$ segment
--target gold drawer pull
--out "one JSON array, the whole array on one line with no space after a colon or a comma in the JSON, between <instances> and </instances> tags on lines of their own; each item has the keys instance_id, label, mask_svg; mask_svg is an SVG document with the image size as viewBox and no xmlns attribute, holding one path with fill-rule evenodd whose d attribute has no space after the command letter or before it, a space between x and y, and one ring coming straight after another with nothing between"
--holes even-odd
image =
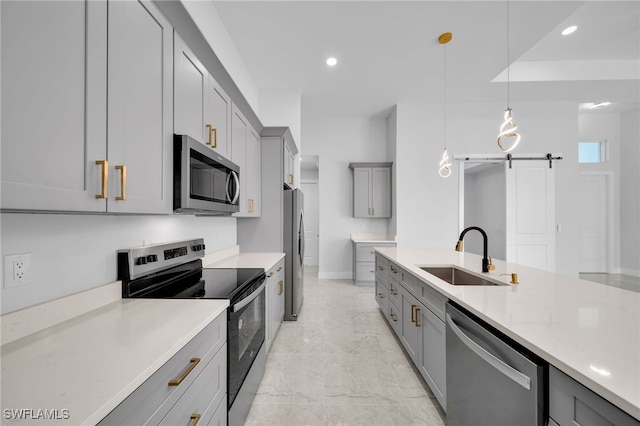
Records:
<instances>
[{"instance_id":1,"label":"gold drawer pull","mask_svg":"<svg viewBox=\"0 0 640 426\"><path fill-rule=\"evenodd\" d=\"M211 145L211 148L217 148L217 128L213 127L211 124L207 124L206 126L208 130L208 138L207 145ZM213 134L213 139L212 137Z\"/></svg>"},{"instance_id":2,"label":"gold drawer pull","mask_svg":"<svg viewBox=\"0 0 640 426\"><path fill-rule=\"evenodd\" d=\"M416 323L416 312L415 314L416 308L417 306L412 304L411 307L411 319L412 323Z\"/></svg>"},{"instance_id":3,"label":"gold drawer pull","mask_svg":"<svg viewBox=\"0 0 640 426\"><path fill-rule=\"evenodd\" d=\"M378 295L380 298L384 298L384 294L382 293L378 293Z\"/></svg>"},{"instance_id":4,"label":"gold drawer pull","mask_svg":"<svg viewBox=\"0 0 640 426\"><path fill-rule=\"evenodd\" d=\"M120 196L115 198L117 200L121 201L126 200L126 193L127 177L126 166L124 165L118 165L114 168L121 171L121 194Z\"/></svg>"},{"instance_id":5,"label":"gold drawer pull","mask_svg":"<svg viewBox=\"0 0 640 426\"><path fill-rule=\"evenodd\" d=\"M416 307L415 312L416 310L416 314L415 323L416 327L420 327L419 318L420 309Z\"/></svg>"},{"instance_id":6,"label":"gold drawer pull","mask_svg":"<svg viewBox=\"0 0 640 426\"><path fill-rule=\"evenodd\" d=\"M198 358L191 358L190 363L190 364L184 372L176 379L170 380L168 383L169 386L177 386L181 384L182 382L191 372L197 365L200 361L202 359Z\"/></svg>"},{"instance_id":7,"label":"gold drawer pull","mask_svg":"<svg viewBox=\"0 0 640 426\"><path fill-rule=\"evenodd\" d=\"M391 319L395 322L397 322L397 316L395 314L391 313L390 314Z\"/></svg>"},{"instance_id":8,"label":"gold drawer pull","mask_svg":"<svg viewBox=\"0 0 640 426\"><path fill-rule=\"evenodd\" d=\"M282 267L279 267L276 272L280 272L282 269Z\"/></svg>"},{"instance_id":9,"label":"gold drawer pull","mask_svg":"<svg viewBox=\"0 0 640 426\"><path fill-rule=\"evenodd\" d=\"M195 414L195 413L191 415L190 420L189 426L196 426L196 425L199 421L201 417L201 415L199 414Z\"/></svg>"},{"instance_id":10,"label":"gold drawer pull","mask_svg":"<svg viewBox=\"0 0 640 426\"><path fill-rule=\"evenodd\" d=\"M284 291L284 287L283 286L284 283L281 279L278 283L279 287L279 291L278 295L282 295Z\"/></svg>"},{"instance_id":11,"label":"gold drawer pull","mask_svg":"<svg viewBox=\"0 0 640 426\"><path fill-rule=\"evenodd\" d=\"M108 160L96 160L95 164L101 165L102 169L101 180L101 194L94 196L98 199L102 199L107 198L108 188Z\"/></svg>"},{"instance_id":12,"label":"gold drawer pull","mask_svg":"<svg viewBox=\"0 0 640 426\"><path fill-rule=\"evenodd\" d=\"M268 272L270 273L266 276L268 277L272 277L274 274L274 272Z\"/></svg>"},{"instance_id":13,"label":"gold drawer pull","mask_svg":"<svg viewBox=\"0 0 640 426\"><path fill-rule=\"evenodd\" d=\"M384 271L384 267L382 266L378 266L378 270L382 271L383 269Z\"/></svg>"},{"instance_id":14,"label":"gold drawer pull","mask_svg":"<svg viewBox=\"0 0 640 426\"><path fill-rule=\"evenodd\" d=\"M293 184L294 182L294 176L293 174L289 174L289 184Z\"/></svg>"}]
</instances>

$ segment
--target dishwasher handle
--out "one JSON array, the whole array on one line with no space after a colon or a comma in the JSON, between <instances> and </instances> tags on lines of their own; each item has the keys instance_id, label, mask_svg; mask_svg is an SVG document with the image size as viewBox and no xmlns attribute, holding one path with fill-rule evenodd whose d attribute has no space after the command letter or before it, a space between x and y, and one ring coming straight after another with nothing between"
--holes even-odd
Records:
<instances>
[{"instance_id":1,"label":"dishwasher handle","mask_svg":"<svg viewBox=\"0 0 640 426\"><path fill-rule=\"evenodd\" d=\"M456 335L464 344L481 358L496 369L512 380L528 390L531 390L531 379L517 370L508 365L484 349L465 334L454 322L450 314L446 313L447 324Z\"/></svg>"}]
</instances>

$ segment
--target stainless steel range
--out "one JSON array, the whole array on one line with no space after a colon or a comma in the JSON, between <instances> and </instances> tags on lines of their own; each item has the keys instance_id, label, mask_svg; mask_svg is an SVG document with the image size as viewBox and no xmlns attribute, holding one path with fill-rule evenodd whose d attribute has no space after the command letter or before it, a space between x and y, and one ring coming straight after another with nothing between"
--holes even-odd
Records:
<instances>
[{"instance_id":1,"label":"stainless steel range","mask_svg":"<svg viewBox=\"0 0 640 426\"><path fill-rule=\"evenodd\" d=\"M202 263L205 247L203 239L184 241L140 247L118 251L118 277L122 282L122 298L162 298L227 299L231 302L227 312L228 334L227 348L228 354L228 425L243 424L264 373L266 362L266 351L264 347L265 331L265 273L263 269L203 269Z\"/></svg>"}]
</instances>

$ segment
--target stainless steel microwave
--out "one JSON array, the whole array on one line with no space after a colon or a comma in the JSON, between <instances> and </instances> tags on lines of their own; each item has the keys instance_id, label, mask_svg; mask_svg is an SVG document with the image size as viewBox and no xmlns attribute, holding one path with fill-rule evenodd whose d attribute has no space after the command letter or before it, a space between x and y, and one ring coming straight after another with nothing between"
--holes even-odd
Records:
<instances>
[{"instance_id":1,"label":"stainless steel microwave","mask_svg":"<svg viewBox=\"0 0 640 426\"><path fill-rule=\"evenodd\" d=\"M239 211L240 184L239 179L239 166L213 151L205 145L187 135L174 135L174 210L179 213L213 214L218 215L229 215Z\"/></svg>"}]
</instances>

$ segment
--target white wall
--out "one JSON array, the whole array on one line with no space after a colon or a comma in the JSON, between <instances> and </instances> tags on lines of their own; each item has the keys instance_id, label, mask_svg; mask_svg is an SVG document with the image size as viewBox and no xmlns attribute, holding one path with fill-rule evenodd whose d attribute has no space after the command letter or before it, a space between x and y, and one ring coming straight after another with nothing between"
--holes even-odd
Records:
<instances>
[{"instance_id":1,"label":"white wall","mask_svg":"<svg viewBox=\"0 0 640 426\"><path fill-rule=\"evenodd\" d=\"M621 190L620 219L621 233L620 248L621 252L620 259L621 272L629 275L640 276L640 142L640 108L621 115L621 166L620 171L621 179Z\"/></svg>"},{"instance_id":2,"label":"white wall","mask_svg":"<svg viewBox=\"0 0 640 426\"><path fill-rule=\"evenodd\" d=\"M259 94L257 88L223 22L212 1L194 0L180 0L205 38L255 113L259 116Z\"/></svg>"},{"instance_id":3,"label":"white wall","mask_svg":"<svg viewBox=\"0 0 640 426\"><path fill-rule=\"evenodd\" d=\"M260 91L260 112L259 117L263 125L267 127L289 127L299 152L301 145L301 96L300 92L268 92Z\"/></svg>"},{"instance_id":4,"label":"white wall","mask_svg":"<svg viewBox=\"0 0 640 426\"><path fill-rule=\"evenodd\" d=\"M397 151L396 155L397 221L398 246L413 247L436 247L453 248L459 234L458 223L458 164L454 164L452 176L446 179L439 177L437 167L443 148L443 112L441 104L416 103L400 103L397 107ZM578 175L577 158L578 116L577 106L570 102L539 103L512 104L515 120L524 139L513 155L561 153L565 159L554 163L556 178L556 222L575 226L577 214L574 194ZM505 105L497 103L467 103L449 105L447 117L449 130L447 140L449 154L483 154L502 155L496 144L496 138ZM556 272L576 275L578 270L578 260L576 252L577 236L575 232L564 232L556 235L557 249Z\"/></svg>"},{"instance_id":5,"label":"white wall","mask_svg":"<svg viewBox=\"0 0 640 426\"><path fill-rule=\"evenodd\" d=\"M204 237L207 254L236 245L236 219L231 217L198 217L186 215L131 216L101 215L29 214L1 213L0 218L0 227L2 239L2 255L24 253L32 253L32 283L7 289L3 287L1 293L1 310L2 314L116 281L117 277L116 250L148 244Z\"/></svg>"},{"instance_id":6,"label":"white wall","mask_svg":"<svg viewBox=\"0 0 640 426\"><path fill-rule=\"evenodd\" d=\"M302 137L304 141L304 155L318 155L321 166L319 172L320 209L319 218L320 250L319 259L319 278L352 278L352 251L350 233L387 233L389 220L385 219L353 218L353 181L352 172L347 166L351 162L389 161L387 157L387 119L351 119L309 118L302 114Z\"/></svg>"}]
</instances>

